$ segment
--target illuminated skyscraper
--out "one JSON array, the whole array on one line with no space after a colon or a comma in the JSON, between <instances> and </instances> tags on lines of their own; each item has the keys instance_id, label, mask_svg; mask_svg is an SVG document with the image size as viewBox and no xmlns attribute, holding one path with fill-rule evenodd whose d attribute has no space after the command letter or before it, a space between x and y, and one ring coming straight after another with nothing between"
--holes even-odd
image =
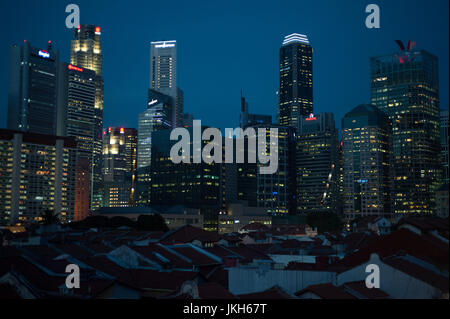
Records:
<instances>
[{"instance_id":1,"label":"illuminated skyscraper","mask_svg":"<svg viewBox=\"0 0 450 319\"><path fill-rule=\"evenodd\" d=\"M298 204L297 209L299 213L305 213L322 211L337 212L338 188L339 171L338 164L338 134L335 125L334 118L332 113L321 113L323 114L312 115L301 119L299 131L296 138L297 197Z\"/></svg>"},{"instance_id":2,"label":"illuminated skyscraper","mask_svg":"<svg viewBox=\"0 0 450 319\"><path fill-rule=\"evenodd\" d=\"M280 49L280 86L278 94L279 106L278 110L279 124L293 127L297 130L301 118L306 117L313 112L313 50L306 35L294 33L285 37L282 47Z\"/></svg>"},{"instance_id":3,"label":"illuminated skyscraper","mask_svg":"<svg viewBox=\"0 0 450 319\"><path fill-rule=\"evenodd\" d=\"M183 91L177 87L177 47L176 40L172 40L170 41L161 41L151 42L150 55L150 88L156 91L171 97L172 101L171 122L174 128L183 126L183 105L184 101L183 96Z\"/></svg>"},{"instance_id":4,"label":"illuminated skyscraper","mask_svg":"<svg viewBox=\"0 0 450 319\"><path fill-rule=\"evenodd\" d=\"M149 89L148 96L148 109L145 111L139 114L138 125L138 139L137 162L137 177L138 181L137 186L137 202L142 205L150 203L150 184L151 180L150 173L150 169L152 157L152 150L153 136L154 132L168 129L172 127L171 117L172 111L173 101L172 97L151 89Z\"/></svg>"},{"instance_id":5,"label":"illuminated skyscraper","mask_svg":"<svg viewBox=\"0 0 450 319\"><path fill-rule=\"evenodd\" d=\"M371 103L389 116L393 126L393 175L394 185L393 194L394 212L400 214L432 214L435 210L435 191L439 185L441 173L440 162L439 117L438 58L424 50L409 50L401 53L371 58L370 62L371 72Z\"/></svg>"},{"instance_id":6,"label":"illuminated skyscraper","mask_svg":"<svg viewBox=\"0 0 450 319\"><path fill-rule=\"evenodd\" d=\"M96 87L94 117L94 134L95 138L93 142L93 153L91 179L92 186L91 195L91 210L99 209L102 203L102 188L103 184L102 177L102 149L103 103L103 95L104 83L102 75L102 53L100 39L101 35L101 31L100 27L93 25L80 25L74 32L74 37L71 43L71 64L81 68L85 68L95 71L95 83Z\"/></svg>"},{"instance_id":7,"label":"illuminated skyscraper","mask_svg":"<svg viewBox=\"0 0 450 319\"><path fill-rule=\"evenodd\" d=\"M389 216L391 212L391 174L390 169L391 165L391 125L389 117L372 105L359 105L345 115L342 121L344 180L343 195L344 213L347 219L351 220L357 217L372 216Z\"/></svg>"},{"instance_id":8,"label":"illuminated skyscraper","mask_svg":"<svg viewBox=\"0 0 450 319\"><path fill-rule=\"evenodd\" d=\"M10 53L9 89L8 96L8 118L7 127L12 130L16 130L35 133L55 135L57 126L57 71L59 62L58 52L52 50L50 40L47 49L34 48L27 40L20 46L15 45L11 47Z\"/></svg>"},{"instance_id":9,"label":"illuminated skyscraper","mask_svg":"<svg viewBox=\"0 0 450 319\"><path fill-rule=\"evenodd\" d=\"M135 202L134 197L135 193L136 167L137 131L133 128L125 128L111 127L104 131L103 140L103 152L104 194L104 207L126 207L133 206Z\"/></svg>"},{"instance_id":10,"label":"illuminated skyscraper","mask_svg":"<svg viewBox=\"0 0 450 319\"><path fill-rule=\"evenodd\" d=\"M75 221L82 220L88 216L90 208L91 188L92 190L91 180L93 149L95 145L95 96L96 92L95 73L93 70L85 69L74 65L60 62L58 76L58 105L61 110L58 114L58 135L74 137L77 142L76 186L75 205Z\"/></svg>"},{"instance_id":11,"label":"illuminated skyscraper","mask_svg":"<svg viewBox=\"0 0 450 319\"><path fill-rule=\"evenodd\" d=\"M273 174L260 174L260 167L265 165L258 162L256 172L257 196L257 206L266 208L268 213L272 215L295 214L296 210L296 201L295 196L296 186L295 163L295 136L293 128L274 124L262 124L252 126L257 133L260 128L266 130L266 155L270 154L271 127L278 129L278 134L272 135L272 139L278 138L278 147L276 156L278 156L278 170ZM251 164L246 167L252 169Z\"/></svg>"}]
</instances>

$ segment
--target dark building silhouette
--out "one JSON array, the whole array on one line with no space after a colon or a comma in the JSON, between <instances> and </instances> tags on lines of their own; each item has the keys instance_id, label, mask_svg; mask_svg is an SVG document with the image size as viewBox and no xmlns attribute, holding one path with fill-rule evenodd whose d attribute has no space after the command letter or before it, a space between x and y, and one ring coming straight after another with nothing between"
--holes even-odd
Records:
<instances>
[{"instance_id":1,"label":"dark building silhouette","mask_svg":"<svg viewBox=\"0 0 450 319\"><path fill-rule=\"evenodd\" d=\"M59 59L58 52L52 50L50 40L47 49L42 49L31 46L30 42L26 41L21 46L15 45L11 47L10 52L9 86L8 97L8 116L7 125L8 129L42 134L55 135L57 130L57 88Z\"/></svg>"}]
</instances>

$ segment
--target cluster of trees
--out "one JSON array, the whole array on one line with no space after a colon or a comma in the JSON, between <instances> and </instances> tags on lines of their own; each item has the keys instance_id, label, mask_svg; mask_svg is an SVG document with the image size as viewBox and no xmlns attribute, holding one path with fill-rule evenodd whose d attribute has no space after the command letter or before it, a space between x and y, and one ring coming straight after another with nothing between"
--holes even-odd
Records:
<instances>
[{"instance_id":1,"label":"cluster of trees","mask_svg":"<svg viewBox=\"0 0 450 319\"><path fill-rule=\"evenodd\" d=\"M343 223L341 219L338 214L329 212L312 212L307 214L306 219L306 223L312 227L317 227L319 233L328 232L339 231L343 229Z\"/></svg>"},{"instance_id":2,"label":"cluster of trees","mask_svg":"<svg viewBox=\"0 0 450 319\"><path fill-rule=\"evenodd\" d=\"M95 215L97 216L90 216L85 219L81 221L71 223L69 227L74 228L117 228L125 226L136 230L145 231L163 231L165 232L169 230L164 219L161 215L157 214L151 215L140 215L136 221L130 219L126 217L120 216L113 217L109 218L105 216Z\"/></svg>"}]
</instances>

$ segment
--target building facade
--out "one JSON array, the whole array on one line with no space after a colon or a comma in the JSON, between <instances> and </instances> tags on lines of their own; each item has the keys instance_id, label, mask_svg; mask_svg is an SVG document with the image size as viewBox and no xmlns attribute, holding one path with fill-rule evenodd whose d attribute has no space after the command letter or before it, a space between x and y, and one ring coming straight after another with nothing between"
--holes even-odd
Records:
<instances>
[{"instance_id":1,"label":"building facade","mask_svg":"<svg viewBox=\"0 0 450 319\"><path fill-rule=\"evenodd\" d=\"M449 110L441 110L440 115L440 133L441 155L441 162L443 170L443 184L449 184Z\"/></svg>"},{"instance_id":2,"label":"building facade","mask_svg":"<svg viewBox=\"0 0 450 319\"><path fill-rule=\"evenodd\" d=\"M439 148L439 99L438 76L438 61L436 57L424 50L410 50L401 54L395 54L371 58L370 62L371 80L371 103L380 110L387 114L392 122L393 150L393 173L394 185L393 194L394 212L400 214L431 214L435 212L435 191L439 185L441 173Z\"/></svg>"},{"instance_id":3,"label":"building facade","mask_svg":"<svg viewBox=\"0 0 450 319\"><path fill-rule=\"evenodd\" d=\"M8 129L43 134L55 135L57 128L57 78L59 59L58 52L52 50L50 40L47 49L42 49L31 46L30 42L26 41L21 46L15 45L10 48L10 56L9 84L8 99L8 116L7 125Z\"/></svg>"},{"instance_id":4,"label":"building facade","mask_svg":"<svg viewBox=\"0 0 450 319\"><path fill-rule=\"evenodd\" d=\"M96 89L95 93L94 116L94 131L93 152L91 176L91 185L90 210L97 210L102 204L102 189L103 185L102 174L102 143L103 121L103 110L104 82L102 74L102 62L103 58L101 46L101 27L94 25L83 25L74 30L74 36L71 42L71 64L77 67L91 70L95 72L95 78L94 80Z\"/></svg>"},{"instance_id":5,"label":"building facade","mask_svg":"<svg viewBox=\"0 0 450 319\"><path fill-rule=\"evenodd\" d=\"M301 118L306 117L313 112L313 50L306 35L294 33L285 37L280 52L280 86L278 94L279 105L278 110L278 120L280 125L290 126L298 129L299 122Z\"/></svg>"},{"instance_id":6,"label":"building facade","mask_svg":"<svg viewBox=\"0 0 450 319\"><path fill-rule=\"evenodd\" d=\"M273 174L260 174L260 167L265 165L258 162L256 172L257 194L257 207L262 207L266 208L268 213L272 215L282 215L290 213L295 214L297 204L295 197L296 182L295 171L295 139L294 128L285 126L272 124L273 125L258 125L252 126L258 133L258 129L266 129L266 154L270 154L270 144L271 128L276 128L278 131L272 139L278 138L278 147L277 151L278 163L278 170Z\"/></svg>"},{"instance_id":7,"label":"building facade","mask_svg":"<svg viewBox=\"0 0 450 319\"><path fill-rule=\"evenodd\" d=\"M359 217L372 216L382 216L389 217L391 213L391 186L392 182L391 167L391 122L385 114L372 105L359 105L344 116L342 123L344 175L343 200L345 217L349 220Z\"/></svg>"},{"instance_id":8,"label":"building facade","mask_svg":"<svg viewBox=\"0 0 450 319\"><path fill-rule=\"evenodd\" d=\"M125 207L134 206L135 202L136 176L137 140L137 130L133 128L114 127L110 127L103 133L103 161L104 197L103 207Z\"/></svg>"},{"instance_id":9,"label":"building facade","mask_svg":"<svg viewBox=\"0 0 450 319\"><path fill-rule=\"evenodd\" d=\"M334 118L332 113L322 113L316 115L312 114L306 118L302 118L300 122L299 131L296 137L297 198L297 209L299 213L305 213L325 211L330 212L337 212L338 196L339 190L338 145L338 133L335 124Z\"/></svg>"},{"instance_id":10,"label":"building facade","mask_svg":"<svg viewBox=\"0 0 450 319\"><path fill-rule=\"evenodd\" d=\"M41 222L46 210L50 210L57 214L61 222L65 223L74 220L75 196L75 178L76 144L74 138L59 137L52 135L47 135L0 129L0 224L4 225L27 224Z\"/></svg>"},{"instance_id":11,"label":"building facade","mask_svg":"<svg viewBox=\"0 0 450 319\"><path fill-rule=\"evenodd\" d=\"M147 110L139 114L138 125L138 137L137 160L137 184L136 199L138 204L142 205L146 205L150 203L150 189L151 179L150 172L152 157L152 148L153 134L158 131L166 130L172 127L171 117L173 104L173 98L157 91L149 89L148 106Z\"/></svg>"},{"instance_id":12,"label":"building facade","mask_svg":"<svg viewBox=\"0 0 450 319\"><path fill-rule=\"evenodd\" d=\"M76 182L75 205L75 215L74 219L78 221L87 217L90 210L90 206L92 183L94 150L96 137L95 118L95 99L96 93L95 72L91 70L61 62L58 73L58 103L59 107L62 111L58 112L58 122L57 129L58 135L72 137L76 138L77 146Z\"/></svg>"},{"instance_id":13,"label":"building facade","mask_svg":"<svg viewBox=\"0 0 450 319\"><path fill-rule=\"evenodd\" d=\"M150 55L150 89L157 91L166 95L172 97L171 122L174 128L177 127L183 126L183 108L184 98L183 91L177 87L177 44L175 39L170 41L159 41L151 42Z\"/></svg>"},{"instance_id":14,"label":"building facade","mask_svg":"<svg viewBox=\"0 0 450 319\"><path fill-rule=\"evenodd\" d=\"M151 180L150 201L152 205L164 205L169 203L172 205L183 205L187 207L199 209L204 217L204 227L211 230L216 230L218 222L218 215L221 205L222 197L225 197L225 184L220 183L224 167L221 163L206 163L202 161L199 163L173 163L170 157L170 149L177 141L170 141L170 136L171 130L156 131L152 137ZM187 128L187 129L193 137L193 128ZM202 141L201 147L203 148L207 141ZM191 142L191 156L193 155ZM206 128L202 126L202 131Z\"/></svg>"}]
</instances>

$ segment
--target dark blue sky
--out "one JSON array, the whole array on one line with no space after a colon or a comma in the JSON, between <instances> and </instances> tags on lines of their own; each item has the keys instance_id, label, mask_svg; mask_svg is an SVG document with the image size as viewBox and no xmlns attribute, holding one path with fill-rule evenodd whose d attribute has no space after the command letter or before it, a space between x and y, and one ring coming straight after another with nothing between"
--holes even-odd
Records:
<instances>
[{"instance_id":1,"label":"dark blue sky","mask_svg":"<svg viewBox=\"0 0 450 319\"><path fill-rule=\"evenodd\" d=\"M0 2L0 44L3 57L0 61L0 125L6 127L9 45L28 39L34 46L45 47L49 38L60 52L63 60L69 61L72 32L65 27L65 6L73 2L80 6L82 23L99 25L102 29L103 66L105 83L104 126L137 126L137 115L146 108L147 89L149 85L149 55L150 41L176 39L178 43L178 86L185 91L185 112L192 113L205 124L221 128L238 126L240 88L249 100L250 112L275 115L277 106L275 92L279 84L279 49L284 36L294 32L307 34L314 49L314 109L316 113L327 111L334 113L338 124L345 113L357 105L369 101L369 57L397 51L395 39L417 41L418 47L428 50L439 57L441 108L448 108L449 96L449 0L443 0L363 0L230 1L179 1L129 0L125 1L99 0L44 0L36 1L15 0ZM367 29L364 23L366 15L365 6L371 3L377 3L381 9L381 29Z\"/></svg>"}]
</instances>

